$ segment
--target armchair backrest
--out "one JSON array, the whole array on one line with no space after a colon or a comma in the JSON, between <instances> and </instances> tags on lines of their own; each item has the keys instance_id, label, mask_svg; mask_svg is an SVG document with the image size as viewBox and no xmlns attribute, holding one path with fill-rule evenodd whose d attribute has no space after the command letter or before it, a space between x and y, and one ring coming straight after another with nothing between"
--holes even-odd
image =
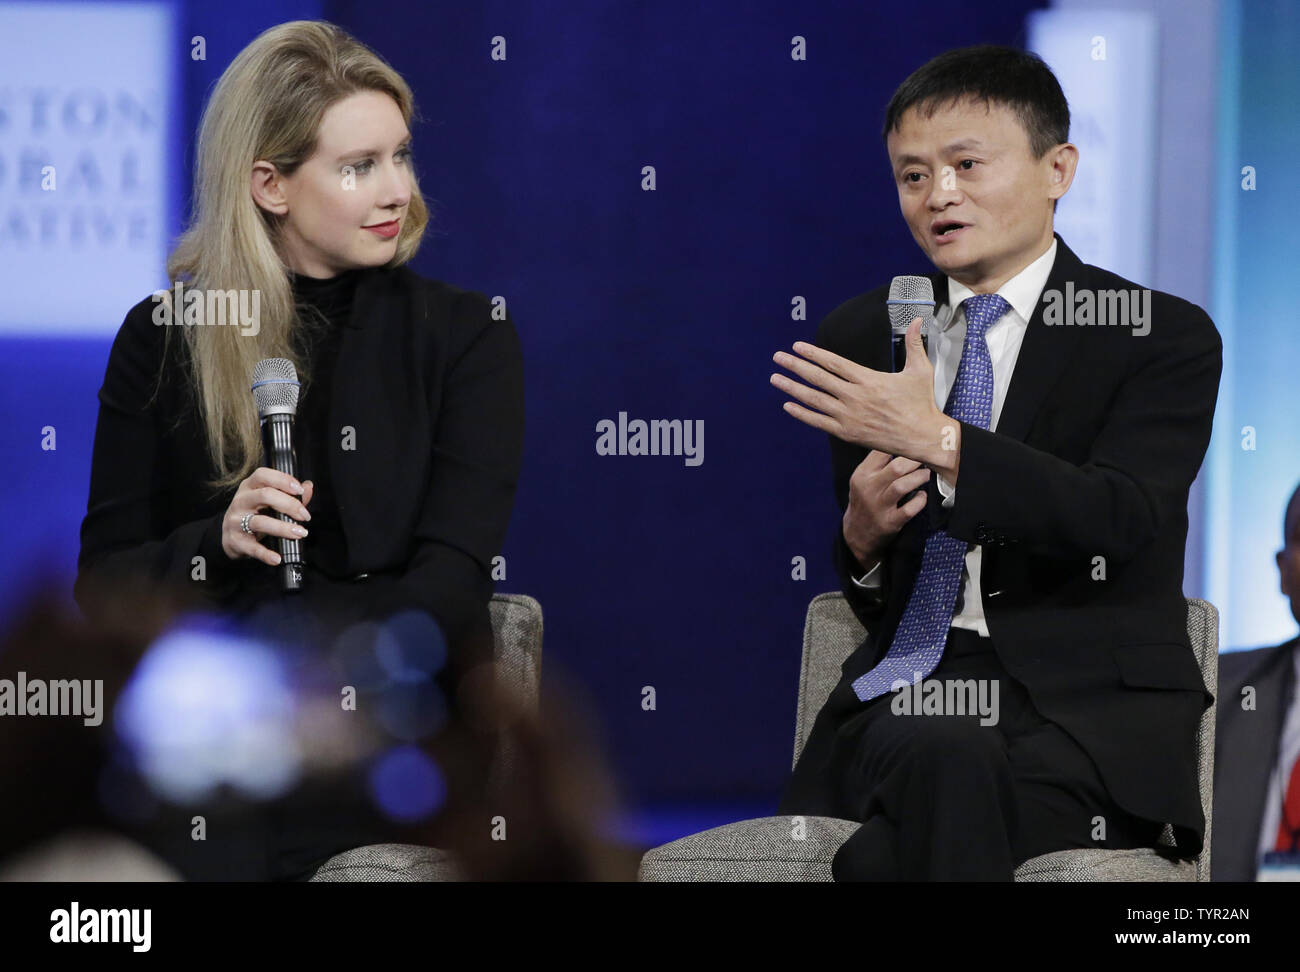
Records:
<instances>
[{"instance_id":1,"label":"armchair backrest","mask_svg":"<svg viewBox=\"0 0 1300 972\"><path fill-rule=\"evenodd\" d=\"M539 704L543 637L543 616L540 604L533 598L523 594L493 594L489 607L498 675L503 682L535 707ZM493 764L490 786L495 786L512 772L516 756L514 743L507 732L502 735L499 751Z\"/></svg>"}]
</instances>

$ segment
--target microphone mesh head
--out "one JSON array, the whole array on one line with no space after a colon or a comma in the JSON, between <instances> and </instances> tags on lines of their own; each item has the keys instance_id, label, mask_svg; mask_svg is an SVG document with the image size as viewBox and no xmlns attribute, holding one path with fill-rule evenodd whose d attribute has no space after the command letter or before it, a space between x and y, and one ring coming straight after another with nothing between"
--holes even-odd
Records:
<instances>
[{"instance_id":1,"label":"microphone mesh head","mask_svg":"<svg viewBox=\"0 0 1300 972\"><path fill-rule=\"evenodd\" d=\"M289 360L282 358L268 358L259 362L254 369L252 390L261 420L272 414L284 414L295 415L299 396L299 384L294 366Z\"/></svg>"},{"instance_id":2,"label":"microphone mesh head","mask_svg":"<svg viewBox=\"0 0 1300 972\"><path fill-rule=\"evenodd\" d=\"M887 304L893 331L900 334L905 332L913 319L919 315L922 319L922 334L929 334L934 317L935 304L932 281L928 277L910 275L894 277L891 283Z\"/></svg>"}]
</instances>

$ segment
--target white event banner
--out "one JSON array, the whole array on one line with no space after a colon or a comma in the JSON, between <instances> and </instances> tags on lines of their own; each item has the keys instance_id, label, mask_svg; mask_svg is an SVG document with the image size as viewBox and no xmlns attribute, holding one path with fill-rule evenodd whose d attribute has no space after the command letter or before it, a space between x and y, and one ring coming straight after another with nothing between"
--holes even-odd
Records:
<instances>
[{"instance_id":1,"label":"white event banner","mask_svg":"<svg viewBox=\"0 0 1300 972\"><path fill-rule=\"evenodd\" d=\"M162 284L168 239L168 204L178 162L170 147L175 51L172 4L129 3L0 3L0 278L6 297L0 304L0 336L113 336L128 309Z\"/></svg>"},{"instance_id":2,"label":"white event banner","mask_svg":"<svg viewBox=\"0 0 1300 972\"><path fill-rule=\"evenodd\" d=\"M1106 268L1144 286L1151 285L1157 161L1158 27L1155 17L1146 12L1114 10L1049 10L1028 15L1028 46L1050 66L1060 82L1071 109L1070 141L1078 147L1081 156L1073 185L1058 207L1054 228L1083 261Z\"/></svg>"}]
</instances>

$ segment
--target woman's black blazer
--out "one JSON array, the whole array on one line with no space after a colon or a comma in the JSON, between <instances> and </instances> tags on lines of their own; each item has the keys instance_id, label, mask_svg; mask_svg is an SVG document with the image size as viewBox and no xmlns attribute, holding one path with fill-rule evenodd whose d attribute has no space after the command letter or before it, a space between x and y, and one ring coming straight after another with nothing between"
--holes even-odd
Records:
<instances>
[{"instance_id":1,"label":"woman's black blazer","mask_svg":"<svg viewBox=\"0 0 1300 972\"><path fill-rule=\"evenodd\" d=\"M328 413L336 447L327 450L339 515L346 540L349 576L369 575L363 580L335 584L364 603L364 616L377 618L404 608L423 608L440 623L449 641L490 638L487 604L492 594L491 562L503 547L521 463L524 416L521 346L510 318L494 320L488 299L400 268L367 270L357 284L352 313L342 332ZM147 297L129 311L112 347L99 401L88 510L82 525L76 592L80 603L92 574L137 575L180 585L218 604L236 603L251 588L265 588L269 566L253 559L229 560L221 549L221 519L235 490L215 495L203 484L214 475L190 385L182 335L177 331L164 349L164 326L153 323L154 302ZM351 427L351 449L342 448L345 427ZM327 586L333 582L310 574L307 582Z\"/></svg>"}]
</instances>

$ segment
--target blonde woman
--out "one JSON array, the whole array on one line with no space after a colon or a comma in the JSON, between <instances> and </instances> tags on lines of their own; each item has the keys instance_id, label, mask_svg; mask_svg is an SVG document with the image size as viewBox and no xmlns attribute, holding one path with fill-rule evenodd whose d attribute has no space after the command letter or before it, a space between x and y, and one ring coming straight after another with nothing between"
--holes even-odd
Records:
<instances>
[{"instance_id":1,"label":"blonde woman","mask_svg":"<svg viewBox=\"0 0 1300 972\"><path fill-rule=\"evenodd\" d=\"M340 625L414 609L435 619L452 651L439 683L449 691L466 668L490 656L491 563L504 542L521 459L523 427L522 363L516 329L484 296L418 276L406 266L420 244L429 217L410 158L413 95L404 80L376 54L328 23L300 21L276 26L256 38L225 70L204 112L199 133L194 219L167 262L172 289L163 299L146 298L130 310L113 345L101 391L87 515L82 526L77 595L86 608L97 578L133 574L176 585L226 609ZM266 467L251 383L254 366L267 357L293 361L301 387L294 434L298 479ZM306 571L301 593L282 593L276 572L278 538L300 537ZM244 314L232 323L199 322L213 292L238 292ZM279 873L303 876L327 851L323 845ZM176 302L189 289L201 300Z\"/></svg>"}]
</instances>

